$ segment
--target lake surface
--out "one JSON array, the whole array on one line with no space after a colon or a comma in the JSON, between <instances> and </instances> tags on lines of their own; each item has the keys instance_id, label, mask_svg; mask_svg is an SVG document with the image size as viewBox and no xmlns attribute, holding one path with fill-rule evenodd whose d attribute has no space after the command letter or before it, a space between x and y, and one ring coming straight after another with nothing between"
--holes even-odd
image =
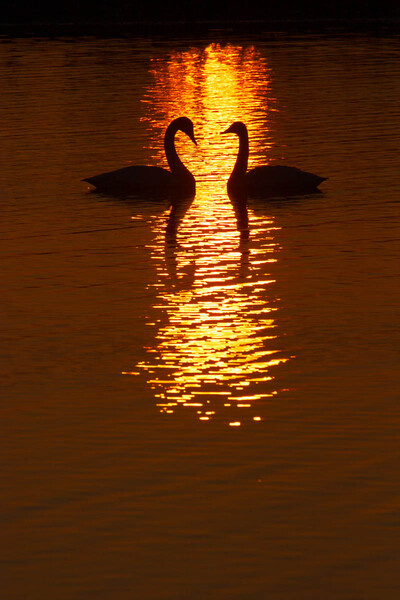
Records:
<instances>
[{"instance_id":1,"label":"lake surface","mask_svg":"<svg viewBox=\"0 0 400 600\"><path fill-rule=\"evenodd\" d=\"M2 252L2 491L3 509L2 596L8 600L79 600L294 599L391 600L399 597L399 450L400 50L399 37L362 34L262 34L243 36L213 31L194 39L6 38L0 39ZM170 210L168 202L93 194L82 178L131 164L166 165L162 138L169 121L183 114L193 119L198 147L178 133L178 152L197 180L196 196ZM219 134L237 119L246 122L250 137L250 166L287 163L326 177L319 194L266 201L249 199L247 211L231 202L225 188L239 146L236 136Z\"/></svg>"}]
</instances>

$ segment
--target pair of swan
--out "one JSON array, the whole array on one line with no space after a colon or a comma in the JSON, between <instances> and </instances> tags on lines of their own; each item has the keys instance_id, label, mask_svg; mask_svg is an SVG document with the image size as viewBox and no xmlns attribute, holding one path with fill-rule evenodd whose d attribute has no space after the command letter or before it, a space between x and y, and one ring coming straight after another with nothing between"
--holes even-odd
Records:
<instances>
[{"instance_id":1,"label":"pair of swan","mask_svg":"<svg viewBox=\"0 0 400 600\"><path fill-rule=\"evenodd\" d=\"M164 148L170 171L159 167L145 166L131 166L83 179L99 190L111 192L131 192L141 193L174 192L186 195L195 193L195 179L188 169L184 166L177 153L174 141L176 133L180 131L184 133L197 145L194 134L194 129L192 121L186 117L181 117L172 121L167 128L164 139ZM244 123L235 121L223 134L233 133L239 137L239 149L235 165L227 184L228 192L232 194L236 193L263 194L267 195L283 193L291 194L312 192L316 190L320 183L326 179L294 167L284 166L261 166L247 171L249 148L248 132Z\"/></svg>"}]
</instances>

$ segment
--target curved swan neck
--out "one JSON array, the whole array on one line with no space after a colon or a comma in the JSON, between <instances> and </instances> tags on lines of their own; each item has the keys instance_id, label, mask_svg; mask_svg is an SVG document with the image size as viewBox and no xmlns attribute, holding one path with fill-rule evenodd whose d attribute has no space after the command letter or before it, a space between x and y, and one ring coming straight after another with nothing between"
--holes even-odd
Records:
<instances>
[{"instance_id":1,"label":"curved swan neck","mask_svg":"<svg viewBox=\"0 0 400 600\"><path fill-rule=\"evenodd\" d=\"M179 129L173 121L168 127L165 134L164 141L164 145L165 153L170 169L172 173L177 174L190 173L186 167L184 166L177 153L175 146L175 140L174 142L175 135Z\"/></svg>"},{"instance_id":2,"label":"curved swan neck","mask_svg":"<svg viewBox=\"0 0 400 600\"><path fill-rule=\"evenodd\" d=\"M247 171L249 152L249 143L247 129L238 133L239 139L239 149L235 165L230 178L244 177Z\"/></svg>"}]
</instances>

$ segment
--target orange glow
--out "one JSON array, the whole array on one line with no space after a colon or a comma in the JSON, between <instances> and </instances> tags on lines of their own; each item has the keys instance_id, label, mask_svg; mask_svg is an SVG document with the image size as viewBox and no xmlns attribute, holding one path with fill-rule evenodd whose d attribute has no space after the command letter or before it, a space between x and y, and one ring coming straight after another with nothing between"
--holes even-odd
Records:
<instances>
[{"instance_id":1,"label":"orange glow","mask_svg":"<svg viewBox=\"0 0 400 600\"><path fill-rule=\"evenodd\" d=\"M233 167L237 151L237 141L234 136L221 136L221 132L237 119L247 123L254 153L268 157L268 150L275 144L269 133L269 115L276 110L276 101L270 92L270 70L264 58L253 46L247 47L229 45L211 44L204 49L192 48L182 52L172 52L167 60L163 57L153 59L151 72L154 79L144 99L149 112L142 120L149 123L153 140L149 147L158 165L166 162L160 142L167 124L176 117L185 115L193 120L195 127L195 134L199 145L197 151L185 136L177 140L177 146L180 156L199 182L210 183L212 192L225 192L226 182Z\"/></svg>"},{"instance_id":2,"label":"orange glow","mask_svg":"<svg viewBox=\"0 0 400 600\"><path fill-rule=\"evenodd\" d=\"M279 247L274 238L279 228L272 217L250 213L248 230L246 208L235 208L226 194L226 183L233 166L237 151L237 139L219 134L235 120L244 120L249 127L255 147L266 155L273 142L268 133L268 116L276 104L269 92L270 69L254 48L213 44L205 48L172 53L169 58L154 58L152 72L154 80L144 100L149 108L145 118L156 137L154 156L159 165L164 159L159 140L167 124L176 117L184 114L194 121L198 149L183 137L177 140L178 153L197 179L196 198L179 207L172 223L168 210L153 217L151 226L155 236L150 248L158 278L153 287L156 297L152 311L158 311L158 318L149 318L149 322L156 330L154 345L147 349L147 356L135 368L152 375L147 381L164 405L197 409L198 419L205 421L223 414L229 426L240 426L242 422L231 417L239 411L252 420L253 403L267 402L276 393L271 369L289 359L280 355L276 342L275 305L270 299L275 281L269 269L278 259Z\"/></svg>"}]
</instances>

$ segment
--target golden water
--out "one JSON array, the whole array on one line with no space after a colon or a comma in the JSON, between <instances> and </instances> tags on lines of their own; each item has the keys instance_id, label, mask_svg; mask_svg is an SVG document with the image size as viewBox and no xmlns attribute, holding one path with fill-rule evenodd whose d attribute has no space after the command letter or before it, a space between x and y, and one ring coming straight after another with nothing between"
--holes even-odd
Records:
<instances>
[{"instance_id":1,"label":"golden water","mask_svg":"<svg viewBox=\"0 0 400 600\"><path fill-rule=\"evenodd\" d=\"M398 598L398 343L400 143L399 82L399 47L396 39L354 35L281 35L240 38L221 33L201 39L174 40L124 39L3 39L0 44L1 106L2 286L3 483L2 590L6 600L137 598L155 600L271 598L381 600ZM166 166L162 140L167 123L181 114L193 119L198 147L178 133L179 154L197 179L196 196L169 209L168 203L91 194L81 178L133 163ZM247 208L229 199L225 187L237 153L237 138L219 135L235 120L247 122L250 138L250 165L288 163L327 177L320 194L268 202L250 200Z\"/></svg>"}]
</instances>

